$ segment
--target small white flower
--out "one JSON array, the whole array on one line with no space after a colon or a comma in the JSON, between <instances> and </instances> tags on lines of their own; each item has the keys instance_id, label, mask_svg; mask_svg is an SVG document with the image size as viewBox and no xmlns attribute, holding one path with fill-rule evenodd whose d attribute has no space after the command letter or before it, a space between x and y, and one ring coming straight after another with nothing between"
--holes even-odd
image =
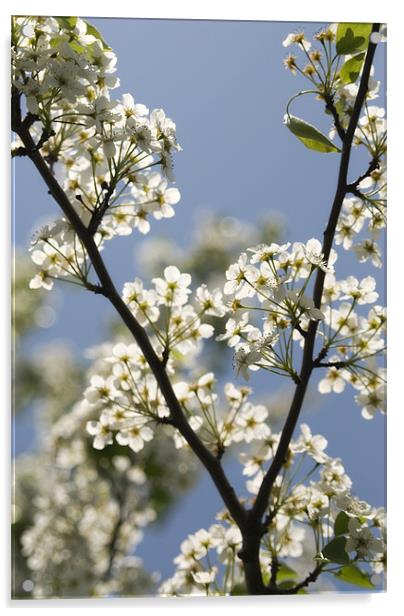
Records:
<instances>
[{"instance_id":1,"label":"small white flower","mask_svg":"<svg viewBox=\"0 0 404 616\"><path fill-rule=\"evenodd\" d=\"M303 551L303 543L305 536L305 529L291 522L289 516L284 516L279 514L276 518L277 532L279 538L278 543L278 554L282 557L298 557L302 555Z\"/></svg>"},{"instance_id":2,"label":"small white flower","mask_svg":"<svg viewBox=\"0 0 404 616\"><path fill-rule=\"evenodd\" d=\"M349 536L346 542L345 548L348 553L356 551L359 557L364 558L368 557L376 553L380 553L384 551L384 544L382 540L375 538L370 528L362 526L360 522L355 518L351 518L348 523Z\"/></svg>"},{"instance_id":3,"label":"small white flower","mask_svg":"<svg viewBox=\"0 0 404 616\"><path fill-rule=\"evenodd\" d=\"M249 380L249 366L253 365L260 361L261 357L261 353L256 350L252 350L248 351L241 347L236 352L234 356L234 362L237 374L237 375L241 374L245 380Z\"/></svg>"},{"instance_id":4,"label":"small white flower","mask_svg":"<svg viewBox=\"0 0 404 616\"><path fill-rule=\"evenodd\" d=\"M318 239L313 238L308 241L304 247L304 250L306 258L311 264L321 269L327 273L334 273L334 268L332 267L331 258L328 264L324 261L324 256L322 252L322 246Z\"/></svg>"},{"instance_id":5,"label":"small white flower","mask_svg":"<svg viewBox=\"0 0 404 616\"><path fill-rule=\"evenodd\" d=\"M149 111L147 107L142 104L135 104L133 96L127 93L122 95L122 107L118 109L121 111L126 119L126 121L129 125L133 125L133 124L137 118L148 115Z\"/></svg>"},{"instance_id":6,"label":"small white flower","mask_svg":"<svg viewBox=\"0 0 404 616\"><path fill-rule=\"evenodd\" d=\"M234 318L231 318L227 321L225 326L226 332L220 335L215 338L219 341L223 341L227 340L228 347L235 347L242 339L242 335L247 333L255 329L251 324L248 324L248 314L246 311L237 322Z\"/></svg>"},{"instance_id":7,"label":"small white flower","mask_svg":"<svg viewBox=\"0 0 404 616\"><path fill-rule=\"evenodd\" d=\"M253 253L253 256L251 258L251 263L267 262L273 259L277 255L287 251L291 243L286 243L282 245L275 243L271 243L270 245L262 244L259 245L254 248L249 248L248 251Z\"/></svg>"},{"instance_id":8,"label":"small white flower","mask_svg":"<svg viewBox=\"0 0 404 616\"><path fill-rule=\"evenodd\" d=\"M386 412L386 396L385 385L383 384L374 389L364 390L354 397L358 405L362 407L362 416L366 419L372 419L378 410L384 415Z\"/></svg>"},{"instance_id":9,"label":"small white flower","mask_svg":"<svg viewBox=\"0 0 404 616\"><path fill-rule=\"evenodd\" d=\"M112 432L111 432L109 424L105 419L101 419L98 422L94 421L89 421L86 425L87 432L91 435L95 437L93 442L93 446L95 449L102 450L107 445L112 444L113 440Z\"/></svg>"},{"instance_id":10,"label":"small white flower","mask_svg":"<svg viewBox=\"0 0 404 616\"><path fill-rule=\"evenodd\" d=\"M324 281L324 284L322 300L323 303L331 303L335 301L339 298L340 294L340 286L336 279L334 274L326 274Z\"/></svg>"},{"instance_id":11,"label":"small white flower","mask_svg":"<svg viewBox=\"0 0 404 616\"><path fill-rule=\"evenodd\" d=\"M187 302L187 298L191 291L188 287L191 283L191 276L186 273L181 273L176 266L169 266L164 269L164 279L160 278L154 278L153 280L160 303L168 304L172 304L176 306L182 306Z\"/></svg>"},{"instance_id":12,"label":"small white flower","mask_svg":"<svg viewBox=\"0 0 404 616\"><path fill-rule=\"evenodd\" d=\"M217 567L211 567L213 568L208 571L191 572L193 578L196 583L201 585L206 586L210 585L214 580L216 576L217 572Z\"/></svg>"},{"instance_id":13,"label":"small white flower","mask_svg":"<svg viewBox=\"0 0 404 616\"><path fill-rule=\"evenodd\" d=\"M144 448L144 442L152 440L154 435L152 429L146 425L147 419L139 416L133 418L128 426L120 429L116 436L116 441L121 445L128 445L133 451L137 452Z\"/></svg>"},{"instance_id":14,"label":"small white flower","mask_svg":"<svg viewBox=\"0 0 404 616\"><path fill-rule=\"evenodd\" d=\"M341 393L344 391L346 383L342 377L340 370L333 366L328 369L325 378L321 379L318 385L318 391L323 394L329 393L332 391L335 393Z\"/></svg>"},{"instance_id":15,"label":"small white flower","mask_svg":"<svg viewBox=\"0 0 404 616\"><path fill-rule=\"evenodd\" d=\"M310 519L317 519L321 517L325 514L329 507L329 500L328 496L321 491L313 487L312 487L310 491L310 500L307 506L307 512Z\"/></svg>"},{"instance_id":16,"label":"small white flower","mask_svg":"<svg viewBox=\"0 0 404 616\"><path fill-rule=\"evenodd\" d=\"M284 47L288 47L293 44L298 44L304 49L307 51L311 48L311 43L307 40L306 40L304 36L304 32L299 32L297 33L291 33L284 39L283 43L282 43Z\"/></svg>"},{"instance_id":17,"label":"small white flower","mask_svg":"<svg viewBox=\"0 0 404 616\"><path fill-rule=\"evenodd\" d=\"M339 458L328 458L325 462L320 474L320 481L319 486L322 491L329 496L340 495L346 493L351 489L352 481L346 473L341 461Z\"/></svg>"},{"instance_id":18,"label":"small white flower","mask_svg":"<svg viewBox=\"0 0 404 616\"><path fill-rule=\"evenodd\" d=\"M374 290L376 286L376 282L374 278L370 276L363 278L359 284L358 279L353 276L349 276L346 280L341 281L340 285L342 294L341 299L347 299L352 298L359 304L367 304L375 302L378 297L378 293Z\"/></svg>"},{"instance_id":19,"label":"small white flower","mask_svg":"<svg viewBox=\"0 0 404 616\"><path fill-rule=\"evenodd\" d=\"M379 247L375 241L371 239L366 239L360 242L359 242L353 246L353 250L357 257L359 262L363 263L370 260L373 265L378 268L381 268L383 264L381 256L381 252Z\"/></svg>"},{"instance_id":20,"label":"small white flower","mask_svg":"<svg viewBox=\"0 0 404 616\"><path fill-rule=\"evenodd\" d=\"M329 457L323 452L329 442L321 435L317 435L313 436L309 427L306 423L300 426L301 434L297 441L294 442L292 446L292 450L297 453L302 452L308 453L317 463L324 463Z\"/></svg>"},{"instance_id":21,"label":"small white flower","mask_svg":"<svg viewBox=\"0 0 404 616\"><path fill-rule=\"evenodd\" d=\"M94 404L101 400L107 400L115 397L117 393L114 385L114 381L113 377L109 377L106 379L98 375L93 375L90 380L91 385L85 390L84 395L85 399L91 404Z\"/></svg>"},{"instance_id":22,"label":"small white flower","mask_svg":"<svg viewBox=\"0 0 404 616\"><path fill-rule=\"evenodd\" d=\"M247 253L242 253L236 263L231 265L226 272L226 277L227 281L224 286L224 295L235 295L236 298L240 299L244 297L252 297L255 293L254 289L246 281L248 272L253 278L254 276L255 268L247 263Z\"/></svg>"},{"instance_id":23,"label":"small white flower","mask_svg":"<svg viewBox=\"0 0 404 616\"><path fill-rule=\"evenodd\" d=\"M352 517L356 517L372 519L376 514L376 510L372 507L366 502L358 499L347 494L336 498L336 503L339 509L343 510L348 516Z\"/></svg>"},{"instance_id":24,"label":"small white flower","mask_svg":"<svg viewBox=\"0 0 404 616\"><path fill-rule=\"evenodd\" d=\"M205 313L205 314L214 316L223 317L227 311L227 310L223 302L223 297L221 291L218 289L214 289L211 293L205 284L204 284L197 288L195 295L196 295L196 299Z\"/></svg>"},{"instance_id":25,"label":"small white flower","mask_svg":"<svg viewBox=\"0 0 404 616\"><path fill-rule=\"evenodd\" d=\"M264 439L270 435L270 429L268 425L264 423L268 416L268 411L264 405L253 405L247 401L244 405L236 417L236 428L233 439L237 442L244 440L248 443L255 439Z\"/></svg>"}]
</instances>

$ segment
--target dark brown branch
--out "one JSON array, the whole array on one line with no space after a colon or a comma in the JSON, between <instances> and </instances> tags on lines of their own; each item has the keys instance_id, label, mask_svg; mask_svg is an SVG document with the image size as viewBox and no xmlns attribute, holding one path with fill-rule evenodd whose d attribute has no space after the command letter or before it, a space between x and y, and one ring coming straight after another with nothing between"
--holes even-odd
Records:
<instances>
[{"instance_id":1,"label":"dark brown branch","mask_svg":"<svg viewBox=\"0 0 404 616\"><path fill-rule=\"evenodd\" d=\"M224 472L219 460L208 450L190 426L177 399L163 364L154 349L145 331L136 319L122 299L115 287L92 236L72 206L68 198L39 152L35 149L35 144L27 126L21 120L21 114L18 108L13 113L13 130L18 134L27 150L28 155L46 184L49 191L74 229L86 250L89 258L100 281L100 287L95 286L90 290L103 294L112 304L139 346L159 386L168 408L174 425L179 431L209 473L225 504L237 525L242 529L244 525L246 514ZM12 101L16 106L20 102L18 97Z\"/></svg>"},{"instance_id":2,"label":"dark brown branch","mask_svg":"<svg viewBox=\"0 0 404 616\"><path fill-rule=\"evenodd\" d=\"M358 189L359 184L365 179L371 176L372 172L376 170L379 166L379 159L375 156L370 162L367 170L352 183L347 185L347 192L354 194L362 198L362 193Z\"/></svg>"},{"instance_id":3,"label":"dark brown branch","mask_svg":"<svg viewBox=\"0 0 404 616\"><path fill-rule=\"evenodd\" d=\"M305 579L292 589L293 590L291 591L296 593L301 589L316 581L316 580L320 574L325 564L321 563L316 566L316 567Z\"/></svg>"},{"instance_id":4,"label":"dark brown branch","mask_svg":"<svg viewBox=\"0 0 404 616\"><path fill-rule=\"evenodd\" d=\"M320 362L316 361L315 360L314 365L315 368L320 367L334 367L338 369L345 368L348 364L349 363L345 361L327 362Z\"/></svg>"},{"instance_id":5,"label":"dark brown branch","mask_svg":"<svg viewBox=\"0 0 404 616\"><path fill-rule=\"evenodd\" d=\"M271 588L276 588L277 577L280 565L278 559L275 554L272 559L271 566L271 575L270 582L268 586L269 590Z\"/></svg>"},{"instance_id":6,"label":"dark brown branch","mask_svg":"<svg viewBox=\"0 0 404 616\"><path fill-rule=\"evenodd\" d=\"M251 524L244 530L242 547L238 554L239 558L243 561L244 569L244 573L247 589L249 595L263 595L268 594L268 590L263 581L259 555L262 534L261 530L257 524Z\"/></svg>"},{"instance_id":7,"label":"dark brown branch","mask_svg":"<svg viewBox=\"0 0 404 616\"><path fill-rule=\"evenodd\" d=\"M169 347L167 346L166 346L163 351L162 356L162 361L164 368L167 364L169 359L170 353Z\"/></svg>"},{"instance_id":8,"label":"dark brown branch","mask_svg":"<svg viewBox=\"0 0 404 616\"><path fill-rule=\"evenodd\" d=\"M105 188L105 194L101 203L94 211L91 218L88 228L89 233L94 236L109 206L109 203L115 188L112 183Z\"/></svg>"},{"instance_id":9,"label":"dark brown branch","mask_svg":"<svg viewBox=\"0 0 404 616\"><path fill-rule=\"evenodd\" d=\"M103 287L101 285L93 284L87 281L85 285L87 289L97 294L105 295Z\"/></svg>"},{"instance_id":10,"label":"dark brown branch","mask_svg":"<svg viewBox=\"0 0 404 616\"><path fill-rule=\"evenodd\" d=\"M303 330L301 326L299 321L292 323L292 327L298 331L304 339L307 335L307 331Z\"/></svg>"},{"instance_id":11,"label":"dark brown branch","mask_svg":"<svg viewBox=\"0 0 404 616\"><path fill-rule=\"evenodd\" d=\"M311 320L305 340L300 376L300 382L297 384L291 406L283 429L278 447L272 463L264 478L254 504L248 515L250 522L260 522L267 507L273 485L285 461L291 439L299 417L313 368L313 353L318 322ZM331 211L324 235L322 250L326 263L329 258L342 205L347 192L349 163L354 135L368 88L368 83L376 45L369 42L365 61L358 91L347 130L344 137L336 191ZM316 308L320 308L324 285L325 271L318 269L313 294L313 300ZM380 24L373 24L372 33L378 31Z\"/></svg>"},{"instance_id":12,"label":"dark brown branch","mask_svg":"<svg viewBox=\"0 0 404 616\"><path fill-rule=\"evenodd\" d=\"M364 200L365 198L363 194L359 189L352 185L347 192L348 192L354 195L359 198L359 199Z\"/></svg>"},{"instance_id":13,"label":"dark brown branch","mask_svg":"<svg viewBox=\"0 0 404 616\"><path fill-rule=\"evenodd\" d=\"M296 594L302 589L309 585L311 583L315 582L319 576L324 566L324 563L319 563L315 568L303 581L299 583L295 586L289 589L277 589L276 594L289 595Z\"/></svg>"},{"instance_id":14,"label":"dark brown branch","mask_svg":"<svg viewBox=\"0 0 404 616\"><path fill-rule=\"evenodd\" d=\"M325 108L330 112L333 117L334 123L337 133L343 143L345 137L345 131L342 126L340 122L339 116L334 104L333 98L332 98L331 94L324 95L324 99L326 103Z\"/></svg>"}]
</instances>

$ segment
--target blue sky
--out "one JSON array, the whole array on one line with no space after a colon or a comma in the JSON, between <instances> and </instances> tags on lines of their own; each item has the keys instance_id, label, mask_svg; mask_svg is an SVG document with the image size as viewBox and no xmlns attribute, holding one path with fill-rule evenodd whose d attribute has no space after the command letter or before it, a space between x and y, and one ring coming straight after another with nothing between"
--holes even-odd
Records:
<instances>
[{"instance_id":1,"label":"blue sky","mask_svg":"<svg viewBox=\"0 0 404 616\"><path fill-rule=\"evenodd\" d=\"M121 88L113 94L129 92L150 108L162 107L177 124L178 138L184 150L175 157L176 180L182 196L175 218L154 224L152 232L171 236L184 246L200 209L208 209L254 223L270 212L280 213L287 223L287 241L305 241L311 237L321 238L335 189L339 158L335 154L322 155L308 150L283 126L283 116L289 97L308 86L302 79L292 77L281 64L286 52L282 45L283 38L302 24L290 22L259 22L111 19L91 19L117 54ZM304 410L302 419L311 425L313 432L323 433L329 440L329 454L341 457L354 483L354 493L378 506L385 502L385 423L379 415L371 423L363 420L349 390L340 396L321 396L313 409ZM196 490L185 497L163 528L148 531L139 551L149 566L167 574L172 570L171 562L186 534L210 525L221 504L208 478L204 476ZM102 298L59 285L60 309L56 325L33 336L30 351L54 338L70 340L78 353L101 339L111 310ZM16 161L15 186L15 239L17 244L26 248L38 221L56 217L58 213L39 177L35 174L28 161L22 158ZM118 287L135 276L135 253L140 240L138 234L126 238L116 238L105 250L105 257ZM337 277L352 273L358 277L375 274L382 302L384 293L384 274L358 264L352 255L340 252ZM295 104L294 112L326 131L329 125L319 102L302 96ZM375 63L377 78L385 84L385 46L379 46ZM352 180L367 166L366 158L355 156L352 165ZM27 423L22 420L16 438L27 442ZM318 30L322 24L303 24L308 36ZM383 93L376 104L386 106Z\"/></svg>"}]
</instances>

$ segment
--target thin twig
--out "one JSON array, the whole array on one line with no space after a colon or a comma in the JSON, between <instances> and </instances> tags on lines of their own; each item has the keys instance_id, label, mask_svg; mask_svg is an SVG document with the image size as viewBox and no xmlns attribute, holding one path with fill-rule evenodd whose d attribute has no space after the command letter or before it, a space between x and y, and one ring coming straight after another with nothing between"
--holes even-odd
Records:
<instances>
[{"instance_id":1,"label":"thin twig","mask_svg":"<svg viewBox=\"0 0 404 616\"><path fill-rule=\"evenodd\" d=\"M371 176L372 172L376 170L379 166L380 162L378 157L374 157L369 163L368 168L362 175L357 178L354 182L347 185L347 191L358 196L362 197L362 193L358 189L359 184L365 179Z\"/></svg>"}]
</instances>

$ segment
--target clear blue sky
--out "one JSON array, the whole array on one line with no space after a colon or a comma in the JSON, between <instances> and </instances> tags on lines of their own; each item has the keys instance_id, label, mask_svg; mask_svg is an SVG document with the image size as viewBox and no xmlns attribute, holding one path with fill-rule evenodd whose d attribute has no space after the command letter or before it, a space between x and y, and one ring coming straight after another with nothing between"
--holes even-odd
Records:
<instances>
[{"instance_id":1,"label":"clear blue sky","mask_svg":"<svg viewBox=\"0 0 404 616\"><path fill-rule=\"evenodd\" d=\"M335 154L321 155L307 150L284 128L283 119L286 103L293 94L308 87L299 77L294 78L281 65L286 52L282 45L283 38L302 24L287 22L259 22L111 19L91 19L117 54L121 88L114 94L129 92L150 108L162 107L177 124L178 138L184 150L175 157L176 182L182 194L175 218L154 224L154 232L173 236L184 246L198 210L207 208L253 222L272 212L280 212L287 222L289 241L305 241L311 237L321 238L334 192L339 159ZM341 457L354 483L354 493L378 506L385 504L385 425L380 415L370 422L363 420L352 396L352 389L342 395L322 396L313 410L304 411L302 419L329 439L329 454ZM172 571L171 562L186 534L210 525L221 504L208 478L204 476L197 489L184 498L163 528L148 531L139 553L151 569L159 569L165 576ZM54 338L72 341L78 353L99 340L112 310L101 298L59 285L61 304L56 325L34 336L30 350ZM27 247L33 230L39 221L59 215L39 177L33 171L28 161L22 158L16 160L15 205L15 238L18 245ZM134 234L128 238L116 238L105 250L105 257L118 287L135 276L135 255L140 236ZM352 273L358 277L376 274L380 301L384 301L384 273L356 263L353 256L340 252L338 278ZM296 102L295 113L327 131L329 120L322 116L321 104L305 97ZM384 106L385 46L378 46L376 62L376 77L382 80L382 94L376 104ZM17 451L32 439L28 434L30 422L21 418L17 431ZM366 166L366 159L353 160L352 178ZM309 37L323 24L303 24Z\"/></svg>"}]
</instances>

